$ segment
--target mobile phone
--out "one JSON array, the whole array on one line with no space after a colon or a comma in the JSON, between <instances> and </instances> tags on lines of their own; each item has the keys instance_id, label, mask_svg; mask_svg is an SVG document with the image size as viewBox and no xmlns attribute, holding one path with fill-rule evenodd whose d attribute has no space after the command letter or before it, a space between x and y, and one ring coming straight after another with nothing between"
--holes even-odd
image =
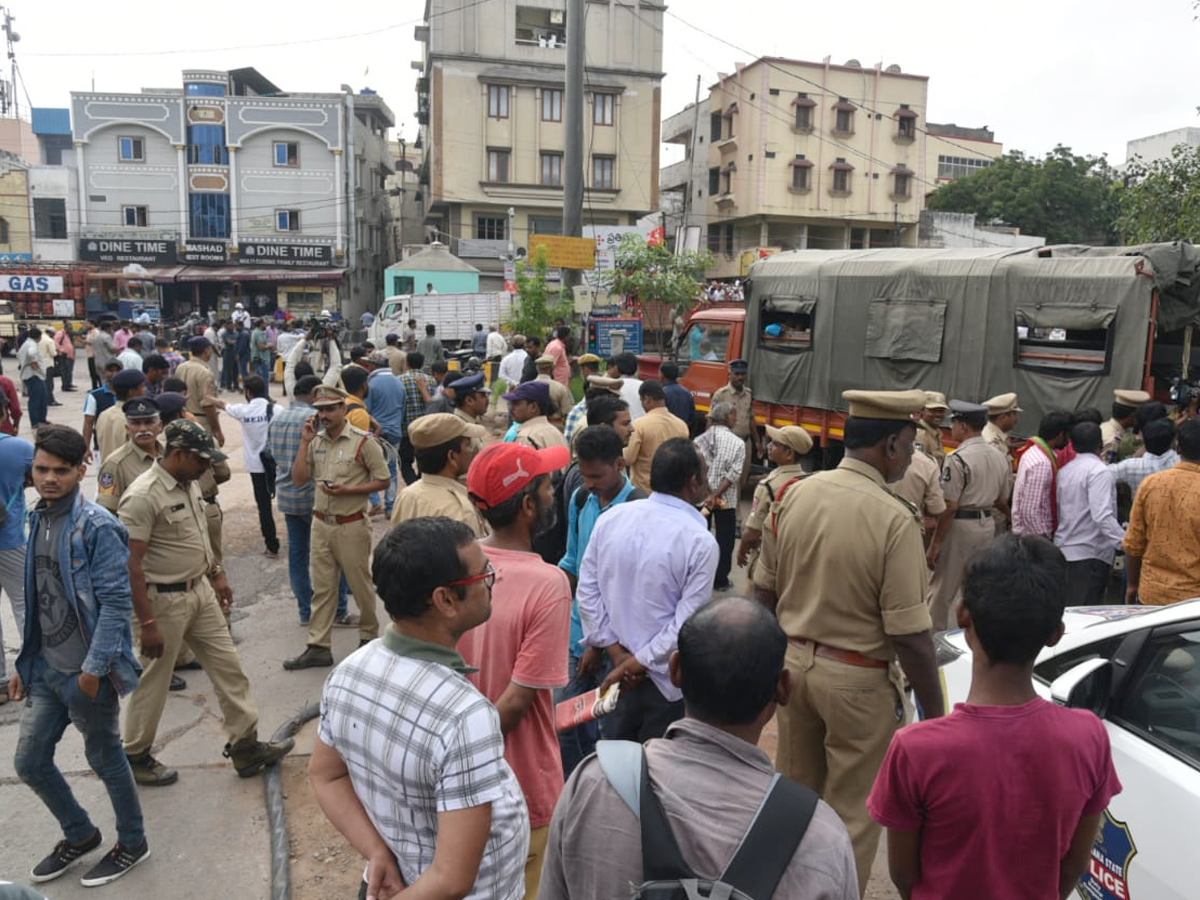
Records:
<instances>
[{"instance_id":1,"label":"mobile phone","mask_svg":"<svg viewBox=\"0 0 1200 900\"><path fill-rule=\"evenodd\" d=\"M333 483L332 481L327 479L328 480L323 480L321 483L327 488L328 488L332 487Z\"/></svg>"}]
</instances>

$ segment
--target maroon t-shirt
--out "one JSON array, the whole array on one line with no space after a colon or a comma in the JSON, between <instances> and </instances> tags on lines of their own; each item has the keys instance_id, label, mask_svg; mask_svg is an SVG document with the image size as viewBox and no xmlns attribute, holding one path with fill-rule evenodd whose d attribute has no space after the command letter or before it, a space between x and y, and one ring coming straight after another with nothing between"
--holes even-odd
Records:
<instances>
[{"instance_id":1,"label":"maroon t-shirt","mask_svg":"<svg viewBox=\"0 0 1200 900\"><path fill-rule=\"evenodd\" d=\"M1091 712L1060 707L1040 698L1019 706L981 706L958 703L951 715L902 728L894 737L866 806L874 819L886 827L901 830L921 830L920 877L912 892L913 900L987 897L991 900L1057 900L1060 865L1081 817L1102 812L1121 786L1112 763L1110 743L1102 722Z\"/></svg>"}]
</instances>

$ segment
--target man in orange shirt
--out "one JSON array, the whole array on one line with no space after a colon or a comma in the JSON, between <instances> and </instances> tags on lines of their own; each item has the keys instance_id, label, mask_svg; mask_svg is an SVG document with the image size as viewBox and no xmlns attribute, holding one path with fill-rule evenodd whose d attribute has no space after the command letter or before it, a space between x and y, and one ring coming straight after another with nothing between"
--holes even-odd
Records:
<instances>
[{"instance_id":1,"label":"man in orange shirt","mask_svg":"<svg viewBox=\"0 0 1200 900\"><path fill-rule=\"evenodd\" d=\"M547 344L544 353L554 359L554 365L552 373L553 379L565 386L570 387L569 343L571 334L569 327L561 326L555 330L555 338Z\"/></svg>"},{"instance_id":2,"label":"man in orange shirt","mask_svg":"<svg viewBox=\"0 0 1200 900\"><path fill-rule=\"evenodd\" d=\"M1178 426L1177 445L1181 460L1174 467L1148 476L1140 485L1135 496L1124 544L1128 579L1126 602L1131 604L1164 605L1200 596L1200 419L1191 419Z\"/></svg>"}]
</instances>

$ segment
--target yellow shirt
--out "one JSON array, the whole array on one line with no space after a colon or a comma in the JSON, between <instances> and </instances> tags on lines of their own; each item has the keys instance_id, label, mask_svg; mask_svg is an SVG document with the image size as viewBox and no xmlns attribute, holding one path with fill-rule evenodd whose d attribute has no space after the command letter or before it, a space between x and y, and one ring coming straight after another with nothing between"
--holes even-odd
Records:
<instances>
[{"instance_id":1,"label":"yellow shirt","mask_svg":"<svg viewBox=\"0 0 1200 900\"><path fill-rule=\"evenodd\" d=\"M630 470L629 475L634 485L647 493L651 491L650 480L653 457L660 445L671 438L689 438L688 426L664 406L650 410L633 422L633 429L628 446L624 449L624 458Z\"/></svg>"},{"instance_id":2,"label":"yellow shirt","mask_svg":"<svg viewBox=\"0 0 1200 900\"><path fill-rule=\"evenodd\" d=\"M1171 468L1149 476L1139 486L1135 495L1124 546L1127 554L1142 558L1137 598L1145 605L1164 605L1200 596L1200 463L1181 461Z\"/></svg>"},{"instance_id":3,"label":"yellow shirt","mask_svg":"<svg viewBox=\"0 0 1200 900\"><path fill-rule=\"evenodd\" d=\"M127 488L118 505L118 515L128 531L130 540L149 544L142 564L148 584L183 583L210 570L215 561L208 537L208 528L199 487L196 482L180 483L158 463L154 463Z\"/></svg>"},{"instance_id":4,"label":"yellow shirt","mask_svg":"<svg viewBox=\"0 0 1200 900\"><path fill-rule=\"evenodd\" d=\"M371 427L371 418L362 400L356 397L349 397L346 402L346 419L349 424L363 432L370 433Z\"/></svg>"},{"instance_id":5,"label":"yellow shirt","mask_svg":"<svg viewBox=\"0 0 1200 900\"><path fill-rule=\"evenodd\" d=\"M366 511L370 500L367 494L330 495L322 489L321 482L326 481L351 487L364 484L370 481L388 480L390 475L382 449L376 439L346 422L337 437L332 437L325 431L318 433L308 447L308 462L311 479L315 484L314 511L325 515L344 516Z\"/></svg>"},{"instance_id":6,"label":"yellow shirt","mask_svg":"<svg viewBox=\"0 0 1200 900\"><path fill-rule=\"evenodd\" d=\"M410 519L425 516L445 516L465 524L481 538L488 534L489 530L479 510L470 500L466 487L456 480L437 475L422 474L419 480L404 488L397 497L391 519L393 526Z\"/></svg>"},{"instance_id":7,"label":"yellow shirt","mask_svg":"<svg viewBox=\"0 0 1200 900\"><path fill-rule=\"evenodd\" d=\"M921 529L911 509L889 491L877 469L848 456L833 470L814 474L791 486L775 508L776 543L764 545L759 561L761 584L778 595L777 617L788 637L807 639L888 661L895 656L889 635L917 634L932 628L926 601L927 575Z\"/></svg>"}]
</instances>

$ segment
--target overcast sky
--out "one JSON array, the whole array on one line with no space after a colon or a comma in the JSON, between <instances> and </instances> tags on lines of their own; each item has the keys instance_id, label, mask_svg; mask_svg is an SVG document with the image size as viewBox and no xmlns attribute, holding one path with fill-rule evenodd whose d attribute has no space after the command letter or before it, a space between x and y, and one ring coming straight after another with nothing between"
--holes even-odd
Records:
<instances>
[{"instance_id":1,"label":"overcast sky","mask_svg":"<svg viewBox=\"0 0 1200 900\"><path fill-rule=\"evenodd\" d=\"M706 87L736 62L767 55L840 63L856 57L865 66L897 64L906 72L930 76L929 117L934 122L990 127L1005 147L1039 155L1062 142L1081 154L1107 154L1111 163L1124 162L1126 140L1199 124L1200 86L1192 49L1200 38L1191 0L1010 0L1002 5L926 0L905 4L875 0L818 3L793 0L674 0L664 18L664 115L677 111L693 99L697 74ZM412 34L424 11L424 0L351 0L268 3L261 0L217 0L175 5L157 0L126 0L105 4L82 0L10 0L20 38L15 50L25 85L17 91L24 114L30 99L35 106L67 106L73 90L135 91L144 86L179 86L181 69L255 67L286 91L337 91L342 83L377 90L396 114L398 127L409 141L416 137L414 79L410 61L421 57Z\"/></svg>"}]
</instances>

